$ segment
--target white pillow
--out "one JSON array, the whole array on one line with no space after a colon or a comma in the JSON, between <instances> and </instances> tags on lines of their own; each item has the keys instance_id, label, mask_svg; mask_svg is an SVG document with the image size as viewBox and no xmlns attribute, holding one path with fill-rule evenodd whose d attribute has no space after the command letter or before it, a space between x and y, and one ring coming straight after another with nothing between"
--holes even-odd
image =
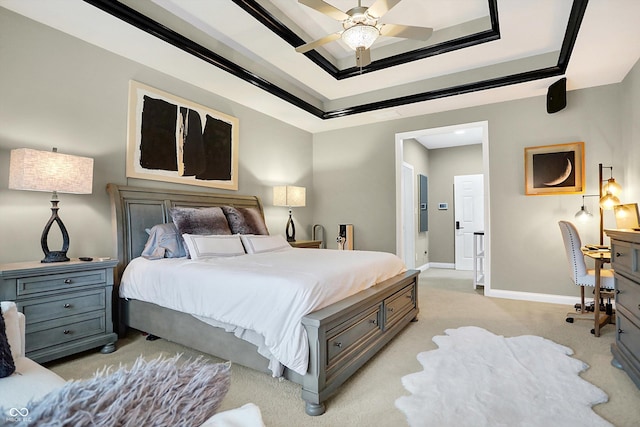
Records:
<instances>
[{"instance_id":1,"label":"white pillow","mask_svg":"<svg viewBox=\"0 0 640 427\"><path fill-rule=\"evenodd\" d=\"M244 255L245 251L242 243L238 235L202 235L182 234L191 258L195 260L203 258L220 257L227 257Z\"/></svg>"},{"instance_id":2,"label":"white pillow","mask_svg":"<svg viewBox=\"0 0 640 427\"><path fill-rule=\"evenodd\" d=\"M276 251L286 249L291 249L291 246L283 236L279 235L269 236L271 235L241 235L242 242L247 253L252 254Z\"/></svg>"}]
</instances>

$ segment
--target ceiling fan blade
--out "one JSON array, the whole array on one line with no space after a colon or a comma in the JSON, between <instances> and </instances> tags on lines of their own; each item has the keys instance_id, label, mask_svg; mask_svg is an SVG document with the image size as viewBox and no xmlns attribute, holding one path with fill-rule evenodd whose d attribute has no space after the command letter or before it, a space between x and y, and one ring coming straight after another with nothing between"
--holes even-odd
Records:
<instances>
[{"instance_id":1,"label":"ceiling fan blade","mask_svg":"<svg viewBox=\"0 0 640 427\"><path fill-rule=\"evenodd\" d=\"M299 46L295 50L299 53L304 53L312 50L323 45L336 40L341 37L342 32L338 32L336 33L330 34L322 38L312 42Z\"/></svg>"},{"instance_id":2,"label":"ceiling fan blade","mask_svg":"<svg viewBox=\"0 0 640 427\"><path fill-rule=\"evenodd\" d=\"M392 24L384 24L380 31L381 36L394 37L407 38L409 39L426 40L431 36L433 32L433 28L409 26Z\"/></svg>"},{"instance_id":3,"label":"ceiling fan blade","mask_svg":"<svg viewBox=\"0 0 640 427\"><path fill-rule=\"evenodd\" d=\"M327 3L322 0L298 0L299 3L309 7L318 11L332 18L337 20L342 21L349 18L349 15L333 6Z\"/></svg>"},{"instance_id":4,"label":"ceiling fan blade","mask_svg":"<svg viewBox=\"0 0 640 427\"><path fill-rule=\"evenodd\" d=\"M370 49L365 49L361 47L359 47L356 51L356 63L357 67L361 68L366 66L370 64L371 62Z\"/></svg>"},{"instance_id":5,"label":"ceiling fan blade","mask_svg":"<svg viewBox=\"0 0 640 427\"><path fill-rule=\"evenodd\" d=\"M368 8L368 12L373 16L377 18L381 17L400 2L402 0L377 0L373 5Z\"/></svg>"}]
</instances>

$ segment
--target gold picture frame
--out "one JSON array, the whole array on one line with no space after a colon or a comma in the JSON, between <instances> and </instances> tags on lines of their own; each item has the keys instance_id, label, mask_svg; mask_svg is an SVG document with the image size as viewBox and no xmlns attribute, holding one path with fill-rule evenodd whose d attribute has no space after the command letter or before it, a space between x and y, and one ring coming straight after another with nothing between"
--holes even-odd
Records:
<instances>
[{"instance_id":1,"label":"gold picture frame","mask_svg":"<svg viewBox=\"0 0 640 427\"><path fill-rule=\"evenodd\" d=\"M129 88L128 128L126 173L127 177L201 186L230 190L238 190L238 162L239 120L234 117L135 81L130 81Z\"/></svg>"},{"instance_id":2,"label":"gold picture frame","mask_svg":"<svg viewBox=\"0 0 640 427\"><path fill-rule=\"evenodd\" d=\"M585 173L584 142L574 142L568 143L542 146L526 147L524 152L525 170L525 195L547 195L570 194L583 194L585 189Z\"/></svg>"}]
</instances>

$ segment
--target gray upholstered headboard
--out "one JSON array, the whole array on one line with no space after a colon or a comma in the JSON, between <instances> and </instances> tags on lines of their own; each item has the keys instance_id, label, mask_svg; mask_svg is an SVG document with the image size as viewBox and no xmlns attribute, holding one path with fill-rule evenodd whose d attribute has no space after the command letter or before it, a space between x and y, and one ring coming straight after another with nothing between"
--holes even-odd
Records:
<instances>
[{"instance_id":1,"label":"gray upholstered headboard","mask_svg":"<svg viewBox=\"0 0 640 427\"><path fill-rule=\"evenodd\" d=\"M257 207L264 218L263 205L257 196L244 196L229 194L223 194L122 186L115 184L107 184L107 191L110 195L112 216L112 225L114 241L117 248L117 256L120 261L116 269L116 279L118 284L123 270L131 260L141 254L148 237L145 229L150 228L157 224L172 222L168 210L174 207L209 207L216 206Z\"/></svg>"}]
</instances>

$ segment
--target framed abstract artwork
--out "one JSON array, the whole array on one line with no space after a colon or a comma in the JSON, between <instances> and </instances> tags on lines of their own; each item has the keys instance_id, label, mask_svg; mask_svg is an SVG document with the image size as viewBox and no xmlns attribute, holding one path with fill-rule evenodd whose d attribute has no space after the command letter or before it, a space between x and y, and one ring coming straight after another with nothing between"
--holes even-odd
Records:
<instances>
[{"instance_id":1,"label":"framed abstract artwork","mask_svg":"<svg viewBox=\"0 0 640 427\"><path fill-rule=\"evenodd\" d=\"M525 195L533 195L576 194L584 193L585 187L585 175L584 142L569 143L543 146L526 147L524 155L525 165Z\"/></svg>"},{"instance_id":2,"label":"framed abstract artwork","mask_svg":"<svg viewBox=\"0 0 640 427\"><path fill-rule=\"evenodd\" d=\"M238 162L239 122L236 118L135 81L130 81L129 90L128 129L126 175L128 177L202 186L231 190L238 190Z\"/></svg>"}]
</instances>

